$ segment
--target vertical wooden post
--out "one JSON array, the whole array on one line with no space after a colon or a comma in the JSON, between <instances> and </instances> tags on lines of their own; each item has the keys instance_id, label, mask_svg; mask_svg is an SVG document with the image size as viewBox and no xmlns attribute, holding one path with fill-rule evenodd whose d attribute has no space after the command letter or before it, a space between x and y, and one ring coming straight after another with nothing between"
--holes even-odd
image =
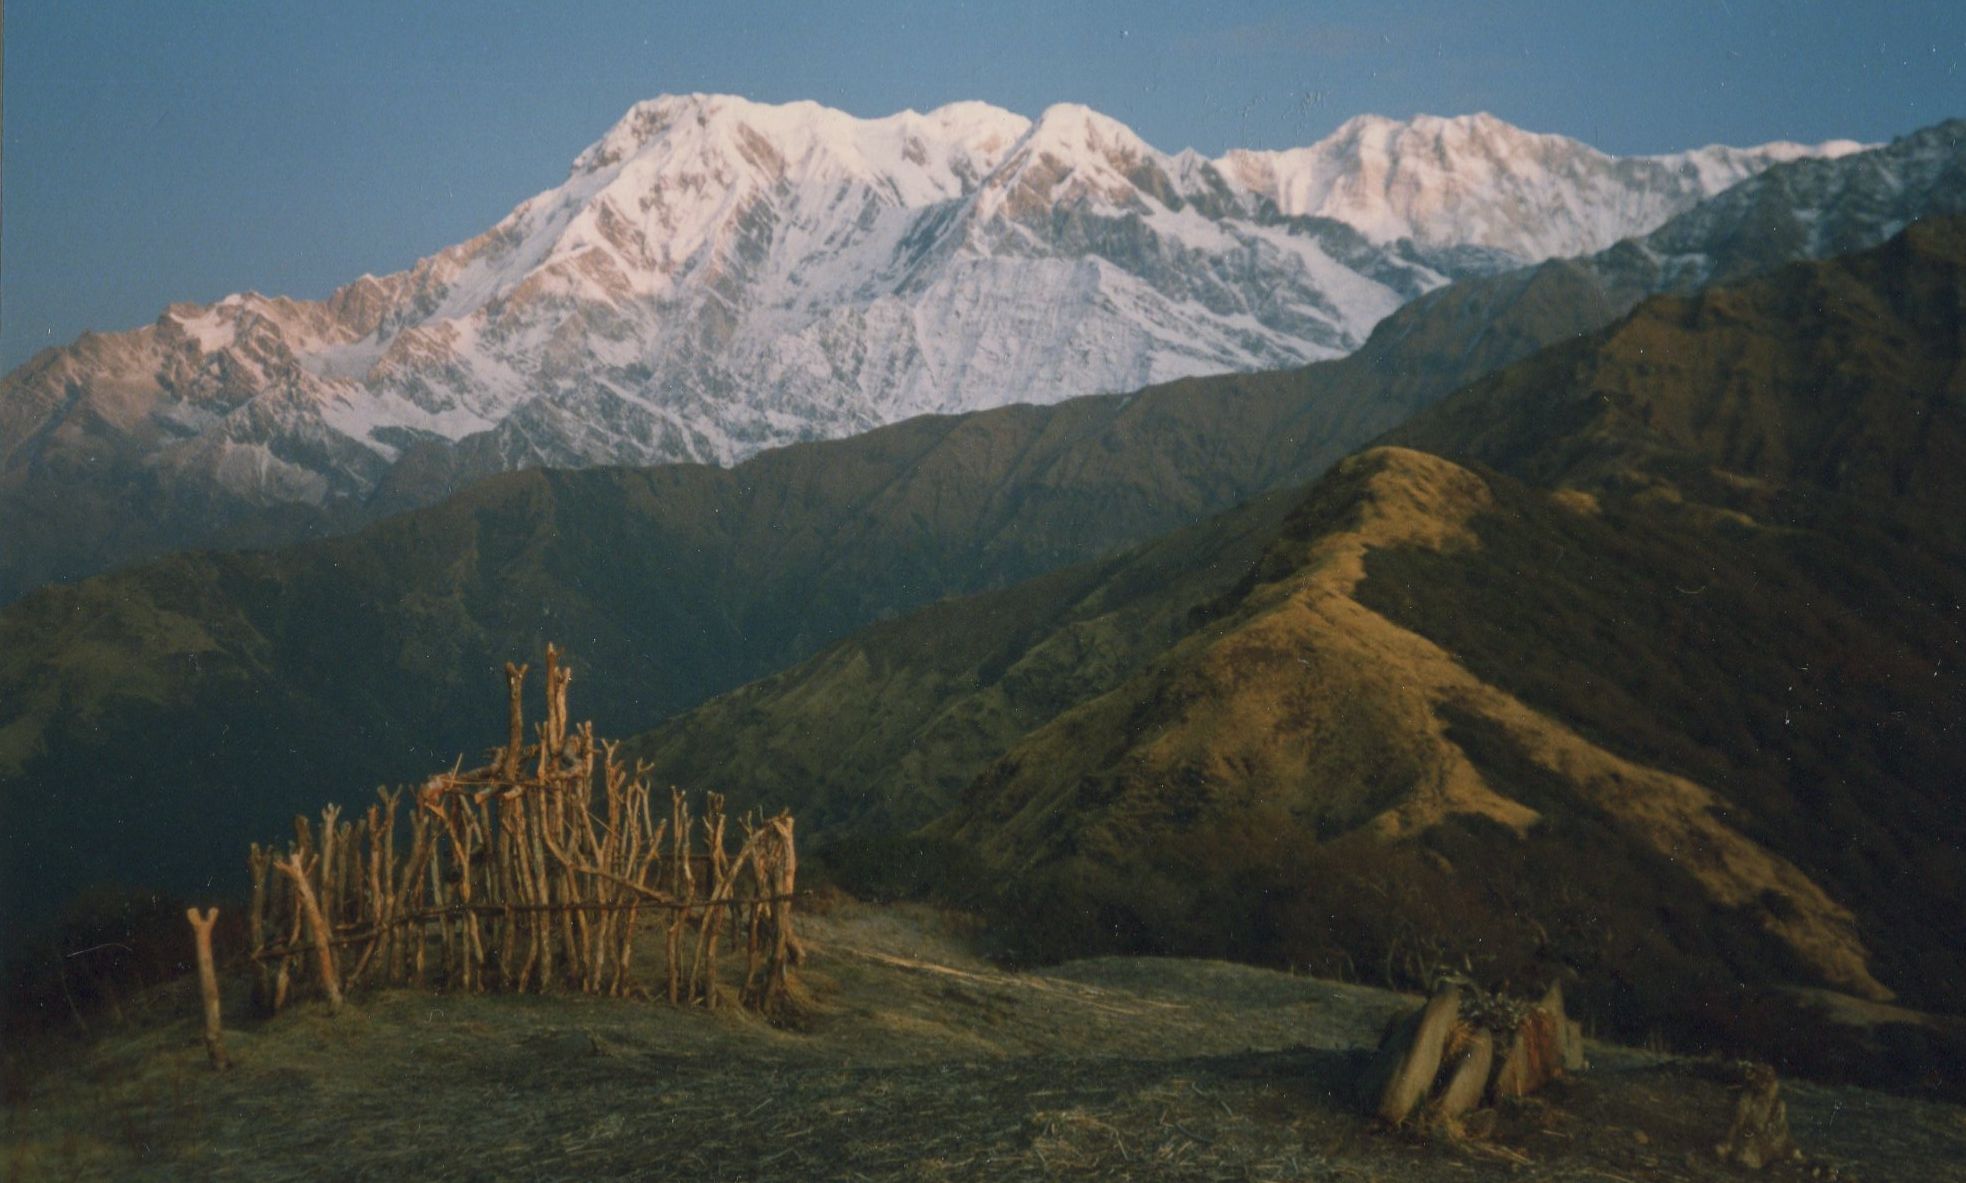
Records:
<instances>
[{"instance_id":1,"label":"vertical wooden post","mask_svg":"<svg viewBox=\"0 0 1966 1183\"><path fill-rule=\"evenodd\" d=\"M793 898L796 893L796 877L797 859L794 838L794 818L789 814L781 813L772 823L780 837L780 857L778 865L778 880L776 893L779 897L777 917L780 936L779 948L791 965L802 965L805 960L805 950L795 931L793 921Z\"/></svg>"},{"instance_id":2,"label":"vertical wooden post","mask_svg":"<svg viewBox=\"0 0 1966 1183\"><path fill-rule=\"evenodd\" d=\"M411 852L397 880L394 909L400 913L420 912L428 887L425 865L434 866L435 841L428 814L421 806L422 797L420 793L409 817L411 829ZM409 980L420 987L424 981L428 940L425 921L419 920L410 925L405 937L409 943L406 949L399 940L396 953L399 963L398 974L410 974Z\"/></svg>"},{"instance_id":3,"label":"vertical wooden post","mask_svg":"<svg viewBox=\"0 0 1966 1183\"><path fill-rule=\"evenodd\" d=\"M516 783L519 776L519 762L524 736L522 696L523 683L529 667L507 662L505 668L508 684L509 701L508 708L508 742L504 755L502 775L508 783Z\"/></svg>"},{"instance_id":4,"label":"vertical wooden post","mask_svg":"<svg viewBox=\"0 0 1966 1183\"><path fill-rule=\"evenodd\" d=\"M681 1001L682 933L691 916L694 893L694 875L690 864L692 824L685 795L671 785L672 823L671 841L672 853L672 890L677 902L670 915L665 950L667 961L667 998L673 1004Z\"/></svg>"},{"instance_id":5,"label":"vertical wooden post","mask_svg":"<svg viewBox=\"0 0 1966 1183\"><path fill-rule=\"evenodd\" d=\"M459 854L459 899L466 905L474 904L474 897L483 902L472 883L480 861L480 853L483 849L483 830L471 799L460 794L455 797L463 824L462 831L463 841ZM466 963L466 989L478 993L485 992L484 974L486 961L486 952L479 911L468 907L463 914Z\"/></svg>"},{"instance_id":6,"label":"vertical wooden post","mask_svg":"<svg viewBox=\"0 0 1966 1183\"><path fill-rule=\"evenodd\" d=\"M493 870L499 899L507 907L501 921L499 956L502 989L515 992L524 991L524 972L519 969L518 941L521 924L520 914L513 911L513 905L522 901L517 886L515 850L518 843L520 803L512 794L500 793L494 803L497 826L493 841Z\"/></svg>"},{"instance_id":7,"label":"vertical wooden post","mask_svg":"<svg viewBox=\"0 0 1966 1183\"><path fill-rule=\"evenodd\" d=\"M342 1004L342 997L331 945L331 934L297 853L276 864L276 868L293 882L299 903L314 938L318 965L324 989L327 995L331 1014L338 1014Z\"/></svg>"},{"instance_id":8,"label":"vertical wooden post","mask_svg":"<svg viewBox=\"0 0 1966 1183\"><path fill-rule=\"evenodd\" d=\"M268 901L268 877L272 862L272 851L255 843L250 846L249 865L252 881L252 891L249 918L249 929L255 977L253 996L254 1005L263 1012L272 1012L274 996L272 968L262 957L266 944L265 924Z\"/></svg>"},{"instance_id":9,"label":"vertical wooden post","mask_svg":"<svg viewBox=\"0 0 1966 1183\"><path fill-rule=\"evenodd\" d=\"M381 838L383 845L381 860L382 871L381 886L386 898L379 907L379 914L387 918L388 926L384 939L382 970L385 980L393 984L400 979L402 939L397 918L400 906L396 883L398 865L395 855L395 837L397 813L403 790L386 791L378 789L385 806Z\"/></svg>"},{"instance_id":10,"label":"vertical wooden post","mask_svg":"<svg viewBox=\"0 0 1966 1183\"><path fill-rule=\"evenodd\" d=\"M532 802L527 820L528 833L531 843L531 864L533 879L530 896L534 904L543 906L551 903L551 885L552 865L548 860L549 853L548 840L557 842L559 836L550 830L552 820L543 793L529 792L522 800ZM539 952L539 969L542 992L552 988L556 979L556 954L554 920L550 912L539 912L533 920Z\"/></svg>"},{"instance_id":11,"label":"vertical wooden post","mask_svg":"<svg viewBox=\"0 0 1966 1183\"><path fill-rule=\"evenodd\" d=\"M428 890L432 909L436 912L439 940L438 955L442 973L448 981L453 972L453 932L451 922L445 911L449 903L444 882L444 841L452 833L437 803L440 799L433 788L423 803L433 819L427 823L431 845L431 855L428 865ZM424 980L419 972L418 985Z\"/></svg>"},{"instance_id":12,"label":"vertical wooden post","mask_svg":"<svg viewBox=\"0 0 1966 1183\"><path fill-rule=\"evenodd\" d=\"M218 914L218 908L204 909L188 908L186 914L193 930L204 1017L204 1041L213 1069L223 1071L231 1066L223 1045L220 998L211 943L211 932Z\"/></svg>"},{"instance_id":13,"label":"vertical wooden post","mask_svg":"<svg viewBox=\"0 0 1966 1183\"><path fill-rule=\"evenodd\" d=\"M566 747L566 737L569 721L567 710L567 694L572 675L571 667L561 666L556 672L556 677L551 687L554 703L554 725L553 746L556 756L562 754Z\"/></svg>"},{"instance_id":14,"label":"vertical wooden post","mask_svg":"<svg viewBox=\"0 0 1966 1183\"><path fill-rule=\"evenodd\" d=\"M547 711L545 730L542 736L542 781L558 756L561 724L558 715L559 696L558 691L559 674L558 661L559 654L555 646L549 642L546 647L545 684Z\"/></svg>"},{"instance_id":15,"label":"vertical wooden post","mask_svg":"<svg viewBox=\"0 0 1966 1183\"><path fill-rule=\"evenodd\" d=\"M337 917L336 880L337 858L341 851L337 843L338 820L341 812L340 804L329 804L322 809L321 857L317 865L320 882L320 890L315 897L330 932Z\"/></svg>"},{"instance_id":16,"label":"vertical wooden post","mask_svg":"<svg viewBox=\"0 0 1966 1183\"><path fill-rule=\"evenodd\" d=\"M764 901L770 897L775 879L767 866L773 856L757 818L748 815L740 822L748 835L745 849L753 851L749 865L752 882L752 892L747 929L746 965L740 998L745 1005L762 1008L764 989L760 979L763 972L763 930L770 905ZM740 854L739 865L745 862Z\"/></svg>"},{"instance_id":17,"label":"vertical wooden post","mask_svg":"<svg viewBox=\"0 0 1966 1183\"><path fill-rule=\"evenodd\" d=\"M290 952L283 952L275 976L271 1006L272 1013L276 1014L284 1008L290 989L293 957ZM303 924L303 912L298 903L297 893L289 885L288 892L295 894L294 905L291 910L291 919L285 942L286 949L291 950L298 945Z\"/></svg>"}]
</instances>

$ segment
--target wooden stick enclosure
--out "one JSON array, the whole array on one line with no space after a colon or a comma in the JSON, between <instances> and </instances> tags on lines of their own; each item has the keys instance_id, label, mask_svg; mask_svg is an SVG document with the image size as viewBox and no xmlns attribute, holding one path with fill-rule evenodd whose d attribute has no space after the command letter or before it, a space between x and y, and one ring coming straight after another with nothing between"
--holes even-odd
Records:
<instances>
[{"instance_id":1,"label":"wooden stick enclosure","mask_svg":"<svg viewBox=\"0 0 1966 1183\"><path fill-rule=\"evenodd\" d=\"M252 876L250 927L256 998L263 1008L278 1012L299 989L317 989L335 1009L348 991L368 985L413 985L451 990L519 992L566 989L611 996L665 996L670 1002L709 1005L730 1001L772 1013L790 997L789 970L802 956L793 926L796 862L791 816L738 818L734 854L722 796L709 793L699 817L683 793L670 789L667 809L658 813L642 765L630 772L617 761L617 745L596 740L591 723L570 727L566 699L571 674L550 645L546 652L547 717L527 744L522 702L527 666L508 664L507 742L484 767L438 774L412 792L383 790L363 814L345 821L336 805L322 811L319 833L302 817L284 854L254 844L248 860ZM637 939L646 921L661 929L663 953L655 965L637 961ZM719 985L719 944L746 957L734 989Z\"/></svg>"}]
</instances>

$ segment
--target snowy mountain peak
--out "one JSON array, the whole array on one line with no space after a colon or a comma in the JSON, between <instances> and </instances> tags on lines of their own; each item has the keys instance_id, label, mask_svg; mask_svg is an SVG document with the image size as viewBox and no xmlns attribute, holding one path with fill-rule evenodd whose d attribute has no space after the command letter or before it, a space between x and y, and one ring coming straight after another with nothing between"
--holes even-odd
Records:
<instances>
[{"instance_id":1,"label":"snowy mountain peak","mask_svg":"<svg viewBox=\"0 0 1966 1183\"><path fill-rule=\"evenodd\" d=\"M1128 127L1119 121L1078 103L1058 103L1047 108L1031 128L1026 145L1034 151L1056 153L1069 158L1159 155Z\"/></svg>"},{"instance_id":2,"label":"snowy mountain peak","mask_svg":"<svg viewBox=\"0 0 1966 1183\"><path fill-rule=\"evenodd\" d=\"M575 175L607 168L635 155L666 134L691 127L707 131L713 123L726 127L757 122L792 124L801 116L811 117L823 109L813 103L797 103L778 108L733 95L696 93L684 95L664 95L635 103L602 138L576 157L572 170Z\"/></svg>"},{"instance_id":3,"label":"snowy mountain peak","mask_svg":"<svg viewBox=\"0 0 1966 1183\"><path fill-rule=\"evenodd\" d=\"M1863 147L1843 140L1812 147L1784 142L1743 149L1715 146L1664 156L1615 157L1565 136L1525 131L1487 113L1448 117L1422 114L1403 121L1371 114L1353 117L1316 145L1278 151L1233 150L1219 161L1223 173L1267 199L1285 214L1329 217L1345 222L1379 243L1406 238L1427 246L1471 245L1497 249L1527 260L1590 253L1662 222L1669 216L1770 166L1806 156L1845 154Z\"/></svg>"},{"instance_id":4,"label":"snowy mountain peak","mask_svg":"<svg viewBox=\"0 0 1966 1183\"><path fill-rule=\"evenodd\" d=\"M1046 211L1090 200L1105 210L1142 210L1147 194L1166 200L1171 161L1122 123L1082 105L1066 103L1047 108L985 181L973 217L985 218L1001 216L1017 222L1045 216Z\"/></svg>"},{"instance_id":5,"label":"snowy mountain peak","mask_svg":"<svg viewBox=\"0 0 1966 1183\"><path fill-rule=\"evenodd\" d=\"M647 180L664 173L742 163L796 180L847 176L883 187L904 204L919 204L948 197L950 188L985 171L1031 126L1028 119L981 102L952 103L923 114L911 110L878 119L863 119L808 101L771 105L730 95L699 95L661 97L636 104L607 134L577 158L572 176L619 169ZM626 162L646 163L639 171Z\"/></svg>"},{"instance_id":6,"label":"snowy mountain peak","mask_svg":"<svg viewBox=\"0 0 1966 1183\"><path fill-rule=\"evenodd\" d=\"M1837 159L1875 147L1843 138L1811 145L1788 141L1775 141L1749 149L1717 145L1650 158L1697 180L1702 189L1718 193L1761 171L1771 163L1786 163L1806 158Z\"/></svg>"},{"instance_id":7,"label":"snowy mountain peak","mask_svg":"<svg viewBox=\"0 0 1966 1183\"><path fill-rule=\"evenodd\" d=\"M1510 124L1487 112L1474 112L1456 116L1440 116L1424 113L1402 120L1371 113L1356 116L1342 123L1324 142L1370 143L1381 149L1401 140L1435 142L1456 141L1541 139L1545 137Z\"/></svg>"},{"instance_id":8,"label":"snowy mountain peak","mask_svg":"<svg viewBox=\"0 0 1966 1183\"><path fill-rule=\"evenodd\" d=\"M521 203L489 230L391 275L361 277L318 302L243 293L207 306L173 305L149 327L88 337L18 369L0 388L0 487L112 465L112 488L169 488L149 505L201 506L203 530L266 505L302 502L327 509L415 503L469 478L519 466L738 460L773 445L858 432L903 417L1125 389L1190 375L1293 366L1350 352L1397 306L1457 276L1592 249L1652 228L1730 181L1812 149L1789 145L1620 160L1558 136L1535 136L1488 116L1353 119L1317 145L1280 151L1166 155L1113 118L1076 103L1051 106L1034 121L979 101L865 119L809 102L765 104L730 95L687 94L638 102L577 157L562 183Z\"/></svg>"}]
</instances>

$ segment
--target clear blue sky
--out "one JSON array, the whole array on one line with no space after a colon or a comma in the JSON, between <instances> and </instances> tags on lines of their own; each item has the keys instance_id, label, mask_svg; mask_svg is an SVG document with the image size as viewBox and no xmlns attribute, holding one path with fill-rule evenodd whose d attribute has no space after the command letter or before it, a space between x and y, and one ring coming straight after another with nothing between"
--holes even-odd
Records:
<instances>
[{"instance_id":1,"label":"clear blue sky","mask_svg":"<svg viewBox=\"0 0 1966 1183\"><path fill-rule=\"evenodd\" d=\"M1053 101L1081 101L1121 119L1162 149L1308 144L1352 115L1489 112L1533 130L1563 132L1619 154L1774 139L1887 138L1966 111L1966 2L1731 0L1532 3L1108 3L1086 0L941 5L931 2L445 3L423 0L222 3L14 0L5 5L4 177L0 177L0 366L81 332L144 324L173 299L210 300L239 289L317 297L364 271L384 273L486 228L526 196L560 182L571 159L638 99L669 92L729 91L772 102L808 97L867 117L974 97L1034 116Z\"/></svg>"}]
</instances>

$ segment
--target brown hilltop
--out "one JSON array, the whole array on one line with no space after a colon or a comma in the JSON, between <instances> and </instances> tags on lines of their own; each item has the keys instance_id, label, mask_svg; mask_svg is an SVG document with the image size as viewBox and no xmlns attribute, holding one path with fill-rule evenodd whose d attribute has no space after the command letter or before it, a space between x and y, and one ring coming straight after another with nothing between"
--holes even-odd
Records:
<instances>
[{"instance_id":1,"label":"brown hilltop","mask_svg":"<svg viewBox=\"0 0 1966 1183\"><path fill-rule=\"evenodd\" d=\"M909 841L854 849L929 853L918 879L944 887L966 857L1004 903L1013 950L1039 957L1089 948L1238 955L1417 976L1453 964L1512 981L1578 973L1585 1007L1635 1033L1666 1022L1706 1029L1746 985L1808 983L1945 1010L1965 1009L1959 953L1939 922L1966 876L1954 790L1966 777L1956 715L1966 634L1960 489L1943 461L1957 437L1966 255L1959 221L1919 225L1879 250L1688 298L1658 298L1606 332L1535 357L1463 392L1297 496L1268 498L1127 555L885 624L666 725L644 741L666 775L782 794L796 778L817 812L861 833L930 821Z\"/></svg>"},{"instance_id":2,"label":"brown hilltop","mask_svg":"<svg viewBox=\"0 0 1966 1183\"><path fill-rule=\"evenodd\" d=\"M1890 995L1871 975L1851 915L1792 865L1719 820L1720 801L1706 786L1623 758L1477 677L1443 647L1369 609L1354 597L1372 550L1414 549L1467 560L1482 547L1468 523L1496 506L1484 479L1437 457L1399 449L1374 449L1347 462L1320 486L1257 569L1258 578L1225 619L1191 636L1126 683L1036 731L984 772L947 832L997 859L1075 860L1121 866L1174 831L1230 826L1244 810L1278 813L1309 830L1361 829L1385 840L1417 840L1441 825L1479 817L1522 838L1558 808L1591 811L1647 856L1678 861L1713 907L1748 910L1820 980L1872 998ZM1469 726L1486 729L1576 796L1538 810L1509 796L1510 783L1485 773L1452 734ZM1785 901L1779 909L1759 905L1766 893ZM1484 874L1479 865L1457 869L1464 878Z\"/></svg>"}]
</instances>

